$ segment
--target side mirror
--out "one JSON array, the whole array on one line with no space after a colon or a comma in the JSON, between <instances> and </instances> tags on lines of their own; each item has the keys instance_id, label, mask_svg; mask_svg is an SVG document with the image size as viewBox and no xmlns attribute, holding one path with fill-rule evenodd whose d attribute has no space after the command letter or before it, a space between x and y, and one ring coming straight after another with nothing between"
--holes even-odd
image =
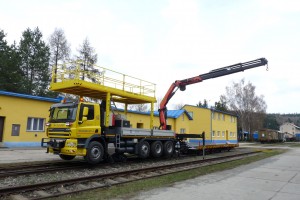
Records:
<instances>
[{"instance_id":1,"label":"side mirror","mask_svg":"<svg viewBox=\"0 0 300 200\"><path fill-rule=\"evenodd\" d=\"M82 122L87 121L87 117L85 116L82 117Z\"/></svg>"},{"instance_id":2,"label":"side mirror","mask_svg":"<svg viewBox=\"0 0 300 200\"><path fill-rule=\"evenodd\" d=\"M83 117L86 117L88 114L89 108L88 107L84 107L83 110Z\"/></svg>"}]
</instances>

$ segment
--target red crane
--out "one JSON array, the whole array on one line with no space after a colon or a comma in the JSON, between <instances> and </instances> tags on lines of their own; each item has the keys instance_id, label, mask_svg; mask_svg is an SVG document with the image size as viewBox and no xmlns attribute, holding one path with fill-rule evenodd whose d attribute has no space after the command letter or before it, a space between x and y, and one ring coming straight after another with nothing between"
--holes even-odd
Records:
<instances>
[{"instance_id":1,"label":"red crane","mask_svg":"<svg viewBox=\"0 0 300 200\"><path fill-rule=\"evenodd\" d=\"M263 58L259 58L261 59L258 59L243 63L240 63L224 67L216 69L204 74L190 78L181 80L177 80L173 83L171 85L161 102L160 105L159 111L160 125L160 129L165 130L169 129L166 122L167 116L167 107L166 107L169 101L173 96L179 88L182 92L183 91L185 90L187 85L190 85L196 83L201 82L208 79L219 77L243 71L249 69L265 65L269 64L268 63L267 59Z\"/></svg>"}]
</instances>

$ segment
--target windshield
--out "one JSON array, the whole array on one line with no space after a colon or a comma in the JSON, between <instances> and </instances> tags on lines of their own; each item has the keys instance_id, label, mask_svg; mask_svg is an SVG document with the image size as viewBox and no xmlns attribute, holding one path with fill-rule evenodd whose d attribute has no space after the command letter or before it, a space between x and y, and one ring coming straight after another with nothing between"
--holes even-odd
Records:
<instances>
[{"instance_id":1,"label":"windshield","mask_svg":"<svg viewBox=\"0 0 300 200\"><path fill-rule=\"evenodd\" d=\"M50 110L49 122L71 122L75 121L77 112L77 105L73 105L71 106L67 106L51 107Z\"/></svg>"}]
</instances>

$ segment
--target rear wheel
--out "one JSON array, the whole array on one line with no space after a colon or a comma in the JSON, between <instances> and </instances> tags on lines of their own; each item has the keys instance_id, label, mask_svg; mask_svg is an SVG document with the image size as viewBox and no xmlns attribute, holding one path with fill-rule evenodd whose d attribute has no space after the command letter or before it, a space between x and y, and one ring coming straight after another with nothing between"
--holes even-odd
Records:
<instances>
[{"instance_id":1,"label":"rear wheel","mask_svg":"<svg viewBox=\"0 0 300 200\"><path fill-rule=\"evenodd\" d=\"M151 155L156 158L161 157L163 153L163 145L161 141L156 141L152 143L151 146Z\"/></svg>"},{"instance_id":2,"label":"rear wheel","mask_svg":"<svg viewBox=\"0 0 300 200\"><path fill-rule=\"evenodd\" d=\"M59 153L60 158L64 160L71 160L75 158L75 156L68 155L60 154Z\"/></svg>"},{"instance_id":3,"label":"rear wheel","mask_svg":"<svg viewBox=\"0 0 300 200\"><path fill-rule=\"evenodd\" d=\"M103 146L100 142L94 141L92 141L88 146L86 156L84 157L87 162L91 164L96 164L102 161L103 159L104 154L104 150Z\"/></svg>"},{"instance_id":4,"label":"rear wheel","mask_svg":"<svg viewBox=\"0 0 300 200\"><path fill-rule=\"evenodd\" d=\"M172 156L174 152L174 143L171 141L166 141L163 146L163 148L164 156L168 158Z\"/></svg>"},{"instance_id":5,"label":"rear wheel","mask_svg":"<svg viewBox=\"0 0 300 200\"><path fill-rule=\"evenodd\" d=\"M138 155L140 158L144 158L143 159L148 157L150 153L150 146L148 142L146 141L141 141L138 145Z\"/></svg>"}]
</instances>

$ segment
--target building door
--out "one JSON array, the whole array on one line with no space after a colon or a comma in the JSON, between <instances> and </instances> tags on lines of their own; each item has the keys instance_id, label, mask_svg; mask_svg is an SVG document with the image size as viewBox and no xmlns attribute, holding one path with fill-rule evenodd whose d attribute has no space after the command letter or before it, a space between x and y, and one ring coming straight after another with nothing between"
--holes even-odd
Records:
<instances>
[{"instance_id":1,"label":"building door","mask_svg":"<svg viewBox=\"0 0 300 200\"><path fill-rule=\"evenodd\" d=\"M1 117L0 115L0 142L2 142L3 138L4 122L5 117Z\"/></svg>"},{"instance_id":2,"label":"building door","mask_svg":"<svg viewBox=\"0 0 300 200\"><path fill-rule=\"evenodd\" d=\"M228 134L228 130L226 130L226 141L230 140L229 139Z\"/></svg>"}]
</instances>

